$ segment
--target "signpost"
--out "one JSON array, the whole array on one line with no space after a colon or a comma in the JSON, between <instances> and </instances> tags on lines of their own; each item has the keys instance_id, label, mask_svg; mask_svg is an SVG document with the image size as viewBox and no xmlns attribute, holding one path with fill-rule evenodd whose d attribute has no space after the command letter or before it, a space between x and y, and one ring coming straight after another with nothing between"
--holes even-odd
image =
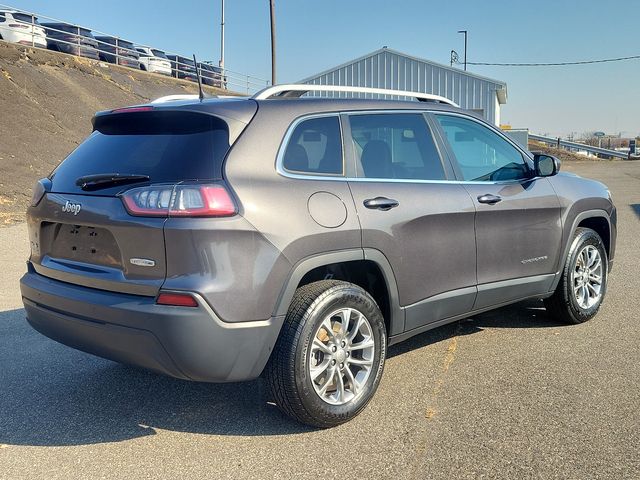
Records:
<instances>
[{"instance_id":1,"label":"signpost","mask_svg":"<svg viewBox=\"0 0 640 480\"><path fill-rule=\"evenodd\" d=\"M597 131L592 134L597 138L598 138L598 147L601 148L602 146L601 144L602 138L606 136L605 132L599 131Z\"/></svg>"}]
</instances>

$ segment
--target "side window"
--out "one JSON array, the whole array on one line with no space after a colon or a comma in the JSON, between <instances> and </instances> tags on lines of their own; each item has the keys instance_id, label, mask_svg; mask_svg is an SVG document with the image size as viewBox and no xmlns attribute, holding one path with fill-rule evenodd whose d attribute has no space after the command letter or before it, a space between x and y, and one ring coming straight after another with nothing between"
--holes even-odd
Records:
<instances>
[{"instance_id":1,"label":"side window","mask_svg":"<svg viewBox=\"0 0 640 480\"><path fill-rule=\"evenodd\" d=\"M448 115L435 115L444 132L465 181L499 181L523 179L528 177L528 170L521 153L512 145L493 131L478 122L460 117Z\"/></svg>"},{"instance_id":2,"label":"side window","mask_svg":"<svg viewBox=\"0 0 640 480\"><path fill-rule=\"evenodd\" d=\"M5 20L5 14L0 12L0 23L4 22Z\"/></svg>"},{"instance_id":3,"label":"side window","mask_svg":"<svg viewBox=\"0 0 640 480\"><path fill-rule=\"evenodd\" d=\"M321 117L305 120L296 126L290 138L283 157L283 165L286 170L311 174L343 175L343 161L340 124L338 116L334 116Z\"/></svg>"},{"instance_id":4,"label":"side window","mask_svg":"<svg viewBox=\"0 0 640 480\"><path fill-rule=\"evenodd\" d=\"M417 180L445 180L445 173L441 160L430 131L421 113L399 114L367 114L350 116L350 122L354 151L360 165L359 176L367 178L383 178Z\"/></svg>"}]
</instances>

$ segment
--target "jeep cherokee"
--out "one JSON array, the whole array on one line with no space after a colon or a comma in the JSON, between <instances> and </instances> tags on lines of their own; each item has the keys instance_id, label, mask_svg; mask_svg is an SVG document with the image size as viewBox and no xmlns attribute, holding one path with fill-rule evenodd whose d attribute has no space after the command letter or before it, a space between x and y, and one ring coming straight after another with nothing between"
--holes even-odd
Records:
<instances>
[{"instance_id":1,"label":"jeep cherokee","mask_svg":"<svg viewBox=\"0 0 640 480\"><path fill-rule=\"evenodd\" d=\"M599 182L560 172L556 158L529 153L489 124L443 98L425 94L349 87L283 85L268 88L251 98L221 99L167 98L145 105L100 112L93 119L93 133L36 187L28 215L31 254L20 286L29 323L39 332L66 345L119 362L133 364L182 379L207 382L243 381L265 375L271 396L280 409L301 422L320 427L335 426L357 415L371 399L381 378L388 346L440 325L525 299L543 298L550 316L566 323L580 323L593 318L602 303L615 250L616 211L607 188ZM301 97L329 91L413 97L423 101Z\"/></svg>"}]
</instances>

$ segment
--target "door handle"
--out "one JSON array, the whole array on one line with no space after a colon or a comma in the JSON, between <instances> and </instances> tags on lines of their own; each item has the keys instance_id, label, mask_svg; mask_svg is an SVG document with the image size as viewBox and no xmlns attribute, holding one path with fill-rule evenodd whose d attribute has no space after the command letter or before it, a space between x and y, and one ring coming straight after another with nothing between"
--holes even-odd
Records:
<instances>
[{"instance_id":1,"label":"door handle","mask_svg":"<svg viewBox=\"0 0 640 480\"><path fill-rule=\"evenodd\" d=\"M390 210L392 208L399 206L399 202L397 200L391 199L384 197L377 197L365 200L363 203L366 208L372 209L376 209L384 211Z\"/></svg>"},{"instance_id":2,"label":"door handle","mask_svg":"<svg viewBox=\"0 0 640 480\"><path fill-rule=\"evenodd\" d=\"M500 196L495 195L491 194L485 194L477 197L479 203L494 205L502 200Z\"/></svg>"}]
</instances>

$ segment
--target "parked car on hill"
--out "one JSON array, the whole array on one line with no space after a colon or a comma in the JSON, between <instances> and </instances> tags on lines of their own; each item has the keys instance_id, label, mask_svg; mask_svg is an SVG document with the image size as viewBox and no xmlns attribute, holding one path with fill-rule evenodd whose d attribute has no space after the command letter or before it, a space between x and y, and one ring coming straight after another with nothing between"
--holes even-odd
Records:
<instances>
[{"instance_id":1,"label":"parked car on hill","mask_svg":"<svg viewBox=\"0 0 640 480\"><path fill-rule=\"evenodd\" d=\"M0 39L10 42L25 45L47 48L47 41L45 31L39 23L37 17L14 10L10 10L0 9Z\"/></svg>"},{"instance_id":2,"label":"parked car on hill","mask_svg":"<svg viewBox=\"0 0 640 480\"><path fill-rule=\"evenodd\" d=\"M170 76L172 73L171 63L164 52L161 50L143 46L136 45L135 49L139 54L140 69L153 73L157 73Z\"/></svg>"},{"instance_id":3,"label":"parked car on hill","mask_svg":"<svg viewBox=\"0 0 640 480\"><path fill-rule=\"evenodd\" d=\"M200 70L201 79L203 84L219 88L226 88L226 81L223 80L221 68L207 63L203 63L199 62L198 66Z\"/></svg>"},{"instance_id":4,"label":"parked car on hill","mask_svg":"<svg viewBox=\"0 0 640 480\"><path fill-rule=\"evenodd\" d=\"M98 41L99 55L100 59L107 62L138 69L140 69L139 54L134 48L133 43L128 41L109 36L97 36L94 38Z\"/></svg>"},{"instance_id":5,"label":"parked car on hill","mask_svg":"<svg viewBox=\"0 0 640 480\"><path fill-rule=\"evenodd\" d=\"M42 23L46 33L48 41L48 48L52 50L93 59L99 60L98 44L92 34L91 30L74 25L63 23Z\"/></svg>"},{"instance_id":6,"label":"parked car on hill","mask_svg":"<svg viewBox=\"0 0 640 480\"><path fill-rule=\"evenodd\" d=\"M193 60L188 58L176 55L171 54L166 56L171 61L172 76L176 78L189 80L197 83L197 74L195 65Z\"/></svg>"},{"instance_id":7,"label":"parked car on hill","mask_svg":"<svg viewBox=\"0 0 640 480\"><path fill-rule=\"evenodd\" d=\"M445 98L424 93L318 85L276 85L248 98L199 100L195 95L171 96L147 104L101 112L93 118L93 133L36 187L27 215L31 253L20 287L28 321L36 330L66 345L116 361L133 364L187 380L218 382L252 380L264 373L270 397L287 415L307 424L327 428L347 421L363 410L376 391L383 372L387 347L433 328L526 299L543 299L550 318L573 325L593 319L603 302L615 253L617 212L608 189L602 183L560 171L559 160L544 154L532 154L493 126ZM421 101L297 97L326 92L412 97ZM391 386L402 396L402 384ZM390 406L378 405L379 416Z\"/></svg>"}]
</instances>

